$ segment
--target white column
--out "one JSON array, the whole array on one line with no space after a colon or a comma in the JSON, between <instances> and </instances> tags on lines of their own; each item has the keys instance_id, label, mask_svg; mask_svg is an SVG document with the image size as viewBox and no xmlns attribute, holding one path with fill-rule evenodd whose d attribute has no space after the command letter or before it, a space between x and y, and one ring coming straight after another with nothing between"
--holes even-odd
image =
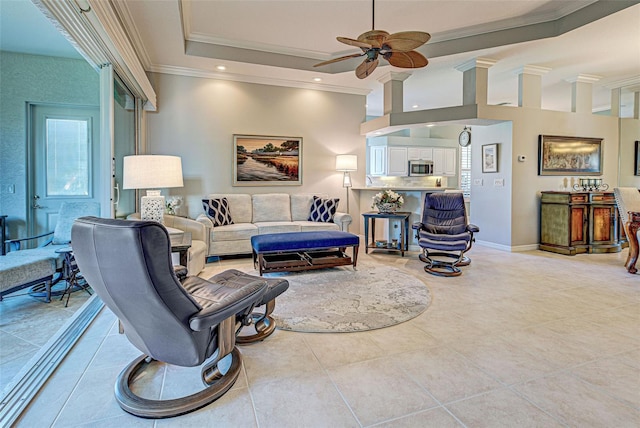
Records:
<instances>
[{"instance_id":1,"label":"white column","mask_svg":"<svg viewBox=\"0 0 640 428\"><path fill-rule=\"evenodd\" d=\"M541 109L541 103L542 95L541 86L542 76L551 70L550 68L531 65L526 65L516 70L515 72L518 76L518 106L532 108Z\"/></svg>"},{"instance_id":2,"label":"white column","mask_svg":"<svg viewBox=\"0 0 640 428\"><path fill-rule=\"evenodd\" d=\"M475 104L482 105L486 105L488 96L488 69L498 61L487 58L475 58L460 65L455 68L459 71L463 72L463 105Z\"/></svg>"},{"instance_id":3,"label":"white column","mask_svg":"<svg viewBox=\"0 0 640 428\"><path fill-rule=\"evenodd\" d=\"M581 113L592 113L593 106L592 103L592 84L600 79L600 76L589 75L585 74L580 74L575 77L566 80L572 84L572 112Z\"/></svg>"},{"instance_id":4,"label":"white column","mask_svg":"<svg viewBox=\"0 0 640 428\"><path fill-rule=\"evenodd\" d=\"M389 72L377 80L384 85L383 100L383 113L386 114L403 112L403 82L412 75L411 73L393 72Z\"/></svg>"}]
</instances>

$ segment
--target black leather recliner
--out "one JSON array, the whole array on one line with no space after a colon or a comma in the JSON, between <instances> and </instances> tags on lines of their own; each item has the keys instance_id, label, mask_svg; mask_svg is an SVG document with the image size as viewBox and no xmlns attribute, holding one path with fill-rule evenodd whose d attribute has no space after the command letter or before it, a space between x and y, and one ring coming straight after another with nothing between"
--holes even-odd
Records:
<instances>
[{"instance_id":1,"label":"black leather recliner","mask_svg":"<svg viewBox=\"0 0 640 428\"><path fill-rule=\"evenodd\" d=\"M127 412L144 418L165 418L187 413L209 404L221 396L233 386L241 369L241 356L235 345L236 335L242 325L251 323L251 313L255 305L261 301L268 287L266 282L258 278L239 287L229 287L196 277L187 277L180 283L173 270L168 232L160 223L146 221L131 221L83 217L76 220L72 229L72 245L79 269L94 290L119 319L130 342L145 354L132 362L118 376L115 393L117 402ZM131 390L130 385L152 360L185 367L202 366L202 378L206 388L189 396L170 400L152 400L137 396ZM230 368L224 373L217 367L221 360L231 358Z\"/></svg>"},{"instance_id":2,"label":"black leather recliner","mask_svg":"<svg viewBox=\"0 0 640 428\"><path fill-rule=\"evenodd\" d=\"M476 225L468 224L463 194L458 192L426 193L421 222L414 223L412 227L416 232L416 237L423 252L418 258L427 264L424 268L426 272L440 276L457 276L461 274L460 266L466 266L470 264L470 260L464 255L471 247L475 239L473 235L480 231Z\"/></svg>"}]
</instances>

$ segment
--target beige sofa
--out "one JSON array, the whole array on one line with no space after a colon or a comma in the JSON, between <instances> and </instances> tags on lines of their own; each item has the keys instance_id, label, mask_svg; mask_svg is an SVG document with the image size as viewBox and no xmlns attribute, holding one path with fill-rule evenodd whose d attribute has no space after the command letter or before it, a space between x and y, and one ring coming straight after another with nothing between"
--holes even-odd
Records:
<instances>
[{"instance_id":1,"label":"beige sofa","mask_svg":"<svg viewBox=\"0 0 640 428\"><path fill-rule=\"evenodd\" d=\"M233 224L215 227L210 218L204 213L199 215L195 220L206 226L209 238L208 243L208 256L232 255L237 254L248 254L252 253L251 242L251 237L255 235L271 233L330 230L337 230L346 231L353 218L347 213L336 212L332 222L320 222L308 221L314 195L291 195L283 193L273 193L269 194L211 194L202 199L227 199ZM326 198L326 194L316 196Z\"/></svg>"},{"instance_id":2,"label":"beige sofa","mask_svg":"<svg viewBox=\"0 0 640 428\"><path fill-rule=\"evenodd\" d=\"M165 214L164 217L164 226L168 228L178 229L184 232L190 232L192 239L191 246L187 254L188 258L187 269L189 275L198 275L205 267L208 246L207 239L207 231L205 226L200 222L187 218ZM126 218L130 219L140 219L140 213L133 213Z\"/></svg>"}]
</instances>

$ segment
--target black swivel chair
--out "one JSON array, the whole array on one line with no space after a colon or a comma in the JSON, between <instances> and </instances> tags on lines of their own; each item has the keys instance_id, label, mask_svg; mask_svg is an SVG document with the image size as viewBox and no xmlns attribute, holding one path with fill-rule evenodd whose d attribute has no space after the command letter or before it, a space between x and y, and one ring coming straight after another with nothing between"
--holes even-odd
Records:
<instances>
[{"instance_id":1,"label":"black swivel chair","mask_svg":"<svg viewBox=\"0 0 640 428\"><path fill-rule=\"evenodd\" d=\"M267 283L261 279L246 283L241 287L229 287L196 277L187 277L180 283L172 267L169 236L165 228L158 223L146 221L131 221L83 217L75 221L72 230L72 245L79 268L94 290L119 319L130 342L144 354L128 365L118 376L115 393L117 402L127 412L144 418L166 418L190 412L213 402L233 386L241 369L241 356L235 345L236 334L242 325L251 323L251 312L267 290ZM190 396L169 400L152 400L137 396L131 390L130 385L152 360L185 367L202 366L202 378L206 388ZM217 364L227 357L231 358L230 368L223 374Z\"/></svg>"},{"instance_id":2,"label":"black swivel chair","mask_svg":"<svg viewBox=\"0 0 640 428\"><path fill-rule=\"evenodd\" d=\"M479 232L479 228L472 224L468 224L463 194L456 192L446 193L426 193L421 222L414 223L412 227L416 232L416 237L423 252L418 258L427 264L424 268L426 272L439 276L461 276L460 266L466 266L470 264L470 260L464 255L471 247L475 239L473 234Z\"/></svg>"}]
</instances>

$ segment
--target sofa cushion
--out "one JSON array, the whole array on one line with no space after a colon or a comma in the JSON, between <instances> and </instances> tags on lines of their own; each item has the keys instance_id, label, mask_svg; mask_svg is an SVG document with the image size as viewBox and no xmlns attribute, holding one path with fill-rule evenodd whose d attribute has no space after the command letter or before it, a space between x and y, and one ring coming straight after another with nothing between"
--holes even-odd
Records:
<instances>
[{"instance_id":1,"label":"sofa cushion","mask_svg":"<svg viewBox=\"0 0 640 428\"><path fill-rule=\"evenodd\" d=\"M254 223L258 228L260 235L265 234L279 233L292 232L300 232L300 226L292 222L257 222L259 223Z\"/></svg>"},{"instance_id":2,"label":"sofa cushion","mask_svg":"<svg viewBox=\"0 0 640 428\"><path fill-rule=\"evenodd\" d=\"M203 199L202 201L204 210L208 217L212 220L214 227L228 225L234 223L231 214L227 198L220 198L218 199Z\"/></svg>"},{"instance_id":3,"label":"sofa cushion","mask_svg":"<svg viewBox=\"0 0 640 428\"><path fill-rule=\"evenodd\" d=\"M251 195L247 194L210 194L205 197L211 199L215 199L226 198L228 202L229 210L231 212L234 223L252 223L252 200Z\"/></svg>"},{"instance_id":4,"label":"sofa cushion","mask_svg":"<svg viewBox=\"0 0 640 428\"><path fill-rule=\"evenodd\" d=\"M252 196L253 204L253 223L266 222L290 222L291 220L290 198L288 194L258 194Z\"/></svg>"},{"instance_id":5,"label":"sofa cushion","mask_svg":"<svg viewBox=\"0 0 640 428\"><path fill-rule=\"evenodd\" d=\"M294 223L300 227L301 232L311 231L334 230L340 230L340 226L338 224L331 222L324 222L302 221L295 221Z\"/></svg>"},{"instance_id":6,"label":"sofa cushion","mask_svg":"<svg viewBox=\"0 0 640 428\"><path fill-rule=\"evenodd\" d=\"M211 236L211 242L220 241L248 240L253 236L258 234L258 227L250 223L237 223L235 224L222 226L211 229L210 238Z\"/></svg>"},{"instance_id":7,"label":"sofa cushion","mask_svg":"<svg viewBox=\"0 0 640 428\"><path fill-rule=\"evenodd\" d=\"M340 200L336 198L332 199L326 198L320 198L314 195L308 219L309 221L324 222L331 222L336 212L339 201Z\"/></svg>"}]
</instances>

